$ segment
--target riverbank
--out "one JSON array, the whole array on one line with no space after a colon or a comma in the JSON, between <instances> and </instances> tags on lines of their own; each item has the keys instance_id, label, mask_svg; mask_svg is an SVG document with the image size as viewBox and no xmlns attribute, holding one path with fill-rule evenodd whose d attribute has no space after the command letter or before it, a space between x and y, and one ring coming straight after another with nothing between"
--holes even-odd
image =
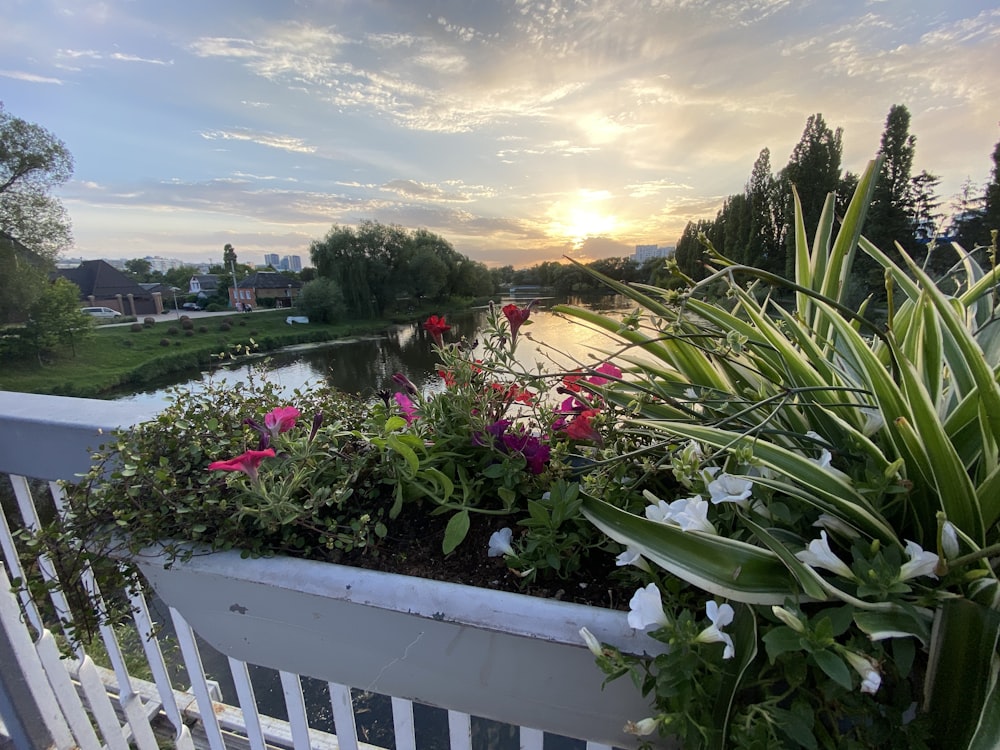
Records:
<instances>
[{"instance_id":1,"label":"riverbank","mask_svg":"<svg viewBox=\"0 0 1000 750\"><path fill-rule=\"evenodd\" d=\"M73 354L69 349L42 365L33 358L23 361L5 362L0 379L0 389L19 392L99 398L116 389L142 386L172 374L188 372L195 374L210 366L258 352L272 351L289 346L327 342L353 336L378 334L402 320L384 319L328 324L288 324L288 310L260 310L250 314L193 312L181 317L172 314L153 319L152 325L126 323L102 326Z\"/></svg>"}]
</instances>

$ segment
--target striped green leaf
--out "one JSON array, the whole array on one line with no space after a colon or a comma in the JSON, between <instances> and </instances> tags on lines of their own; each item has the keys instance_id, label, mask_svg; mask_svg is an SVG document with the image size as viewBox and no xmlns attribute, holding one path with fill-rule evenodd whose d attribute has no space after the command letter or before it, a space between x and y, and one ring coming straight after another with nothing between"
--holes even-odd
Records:
<instances>
[{"instance_id":1,"label":"striped green leaf","mask_svg":"<svg viewBox=\"0 0 1000 750\"><path fill-rule=\"evenodd\" d=\"M696 586L714 595L749 604L781 604L797 588L794 580L781 560L771 552L749 544L724 537L696 532L684 532L679 528L641 518L591 496L583 495L582 511L587 518L611 538L636 550L653 563Z\"/></svg>"}]
</instances>

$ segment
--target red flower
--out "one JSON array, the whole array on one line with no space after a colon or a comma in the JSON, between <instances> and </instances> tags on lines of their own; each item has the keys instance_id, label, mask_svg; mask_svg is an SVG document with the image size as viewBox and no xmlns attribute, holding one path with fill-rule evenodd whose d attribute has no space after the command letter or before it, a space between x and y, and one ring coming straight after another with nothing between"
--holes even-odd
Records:
<instances>
[{"instance_id":1,"label":"red flower","mask_svg":"<svg viewBox=\"0 0 1000 750\"><path fill-rule=\"evenodd\" d=\"M599 409L588 409L583 411L567 424L566 429L567 436L574 440L585 441L592 441L598 443L603 442L601 435L592 424L592 419L599 414Z\"/></svg>"},{"instance_id":2,"label":"red flower","mask_svg":"<svg viewBox=\"0 0 1000 750\"><path fill-rule=\"evenodd\" d=\"M438 374L443 380L446 387L453 387L456 383L454 373L448 371L442 370L438 370Z\"/></svg>"},{"instance_id":3,"label":"red flower","mask_svg":"<svg viewBox=\"0 0 1000 750\"><path fill-rule=\"evenodd\" d=\"M518 331L522 324L526 322L530 315L530 308L536 302L534 300L526 306L522 308L513 303L506 305L502 308L502 312L507 319L510 327L512 344L516 341Z\"/></svg>"},{"instance_id":4,"label":"red flower","mask_svg":"<svg viewBox=\"0 0 1000 750\"><path fill-rule=\"evenodd\" d=\"M445 317L441 316L432 315L424 322L423 326L432 336L437 346L443 346L443 334L452 328L446 324Z\"/></svg>"},{"instance_id":5,"label":"red flower","mask_svg":"<svg viewBox=\"0 0 1000 750\"><path fill-rule=\"evenodd\" d=\"M562 380L563 386L568 390L574 392L578 392L582 390L578 383L578 381L584 376L581 374L575 374L580 371L575 371L575 373L564 376Z\"/></svg>"},{"instance_id":6,"label":"red flower","mask_svg":"<svg viewBox=\"0 0 1000 750\"><path fill-rule=\"evenodd\" d=\"M275 451L270 448L263 450L249 450L237 457L227 460L217 461L208 465L208 471L240 471L246 474L252 481L256 482L258 475L258 468L263 459L275 457Z\"/></svg>"}]
</instances>

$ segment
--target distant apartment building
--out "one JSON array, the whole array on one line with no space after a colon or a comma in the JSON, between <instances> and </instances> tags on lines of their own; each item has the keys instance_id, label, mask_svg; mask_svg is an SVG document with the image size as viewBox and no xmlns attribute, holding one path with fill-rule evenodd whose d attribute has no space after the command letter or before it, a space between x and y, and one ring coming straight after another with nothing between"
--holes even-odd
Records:
<instances>
[{"instance_id":1,"label":"distant apartment building","mask_svg":"<svg viewBox=\"0 0 1000 750\"><path fill-rule=\"evenodd\" d=\"M671 256L675 250L675 246L660 246L656 244L648 245L635 245L635 252L632 257L635 262L640 265L653 258L666 258Z\"/></svg>"},{"instance_id":2,"label":"distant apartment building","mask_svg":"<svg viewBox=\"0 0 1000 750\"><path fill-rule=\"evenodd\" d=\"M302 268L301 258L297 255L287 255L282 257L274 253L269 253L264 255L265 266L269 266L278 271L301 272Z\"/></svg>"}]
</instances>

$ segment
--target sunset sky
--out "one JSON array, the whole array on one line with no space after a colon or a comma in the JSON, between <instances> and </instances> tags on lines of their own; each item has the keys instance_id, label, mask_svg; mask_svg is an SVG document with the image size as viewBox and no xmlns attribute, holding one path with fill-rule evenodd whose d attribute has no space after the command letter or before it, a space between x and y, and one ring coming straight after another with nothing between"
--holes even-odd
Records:
<instances>
[{"instance_id":1,"label":"sunset sky","mask_svg":"<svg viewBox=\"0 0 1000 750\"><path fill-rule=\"evenodd\" d=\"M688 220L713 217L725 196L741 190L762 147L769 147L774 170L784 167L812 112L844 131L844 168L857 172L874 156L891 105L906 104L917 144L914 172L925 169L942 177L939 192L947 204L968 178L980 186L989 178L992 148L1000 138L1000 11L994 2L923 0L648 0L479 0L299 0L291 3L256 0L0 0L0 99L9 113L44 126L64 141L76 160L74 179L59 191L73 221L75 245L67 254L89 258L158 256L220 262L224 243L232 243L241 261L262 263L264 253L308 255L308 246L332 227L370 219L438 232L464 254L488 264L524 266L569 255L583 259L628 255L636 244L674 244Z\"/></svg>"}]
</instances>

